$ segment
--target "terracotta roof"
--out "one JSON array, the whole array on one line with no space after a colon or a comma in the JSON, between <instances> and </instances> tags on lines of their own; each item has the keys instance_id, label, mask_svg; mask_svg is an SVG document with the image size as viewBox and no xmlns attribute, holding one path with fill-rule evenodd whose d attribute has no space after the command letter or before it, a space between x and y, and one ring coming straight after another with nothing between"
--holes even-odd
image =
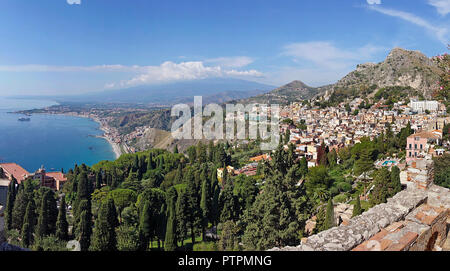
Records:
<instances>
[{"instance_id":1,"label":"terracotta roof","mask_svg":"<svg viewBox=\"0 0 450 271\"><path fill-rule=\"evenodd\" d=\"M410 135L409 138L419 137L424 138L440 138L440 135L436 134L437 133L426 131L422 131L424 132L420 132L415 134Z\"/></svg>"},{"instance_id":2,"label":"terracotta roof","mask_svg":"<svg viewBox=\"0 0 450 271\"><path fill-rule=\"evenodd\" d=\"M67 181L67 177L61 172L47 172L46 175L47 176L54 178L54 179L59 181L62 182Z\"/></svg>"},{"instance_id":3,"label":"terracotta roof","mask_svg":"<svg viewBox=\"0 0 450 271\"><path fill-rule=\"evenodd\" d=\"M29 172L24 169L19 165L15 163L0 163L0 167L2 167L5 172L9 175L13 175L17 180L20 183L26 179L26 176L30 174Z\"/></svg>"}]
</instances>

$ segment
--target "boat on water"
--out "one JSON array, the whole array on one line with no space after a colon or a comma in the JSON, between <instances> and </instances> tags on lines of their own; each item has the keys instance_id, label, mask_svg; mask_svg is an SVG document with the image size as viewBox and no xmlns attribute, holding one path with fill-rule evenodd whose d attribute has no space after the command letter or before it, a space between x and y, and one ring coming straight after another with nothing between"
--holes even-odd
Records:
<instances>
[{"instance_id":1,"label":"boat on water","mask_svg":"<svg viewBox=\"0 0 450 271\"><path fill-rule=\"evenodd\" d=\"M29 118L19 118L18 121L22 121L23 122L32 120Z\"/></svg>"}]
</instances>

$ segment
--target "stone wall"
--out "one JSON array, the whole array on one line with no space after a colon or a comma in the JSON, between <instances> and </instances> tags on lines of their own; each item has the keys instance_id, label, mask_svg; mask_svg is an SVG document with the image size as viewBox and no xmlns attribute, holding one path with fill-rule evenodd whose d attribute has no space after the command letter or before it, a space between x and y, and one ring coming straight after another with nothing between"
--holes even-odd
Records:
<instances>
[{"instance_id":1,"label":"stone wall","mask_svg":"<svg viewBox=\"0 0 450 271\"><path fill-rule=\"evenodd\" d=\"M411 165L412 173L408 175L408 184L406 189L398 193L383 204L377 205L360 215L351 219L348 223L333 228L303 239L299 246L293 247L274 248L270 251L380 251L384 250L401 251L409 250L413 251L434 250L441 250L447 238L450 216L450 190L430 183L430 177L432 180L432 168L427 161Z\"/></svg>"}]
</instances>

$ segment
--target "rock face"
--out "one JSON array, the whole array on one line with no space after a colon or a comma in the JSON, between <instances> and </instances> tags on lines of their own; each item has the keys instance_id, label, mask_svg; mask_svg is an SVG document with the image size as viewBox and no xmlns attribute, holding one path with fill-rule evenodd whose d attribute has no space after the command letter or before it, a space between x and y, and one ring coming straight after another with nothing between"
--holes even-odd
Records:
<instances>
[{"instance_id":1,"label":"rock face","mask_svg":"<svg viewBox=\"0 0 450 271\"><path fill-rule=\"evenodd\" d=\"M447 238L447 230L450 213L450 190L433 184L429 185L425 188L415 182L406 189L398 193L386 203L375 206L362 214L352 219L346 224L319 233L308 238L304 238L299 246L270 249L274 251L377 251L387 250L400 251L409 250L413 251L434 250L441 250ZM422 166L430 170L428 163L424 163Z\"/></svg>"},{"instance_id":2,"label":"rock face","mask_svg":"<svg viewBox=\"0 0 450 271\"><path fill-rule=\"evenodd\" d=\"M417 51L410 51L398 48L392 50L384 61L377 64L369 63L358 65L356 70L350 73L333 85L327 87L329 95L336 91L356 90L357 94L361 88L377 85L377 89L396 86L410 87L422 94L426 98L430 98L433 92L438 86L439 76L442 72L432 60L423 54Z\"/></svg>"}]
</instances>

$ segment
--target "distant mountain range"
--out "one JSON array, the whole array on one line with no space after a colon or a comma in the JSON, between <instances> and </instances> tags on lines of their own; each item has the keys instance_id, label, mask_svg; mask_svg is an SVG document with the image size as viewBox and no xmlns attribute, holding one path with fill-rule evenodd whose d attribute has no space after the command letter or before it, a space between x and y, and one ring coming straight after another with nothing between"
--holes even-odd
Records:
<instances>
[{"instance_id":1,"label":"distant mountain range","mask_svg":"<svg viewBox=\"0 0 450 271\"><path fill-rule=\"evenodd\" d=\"M137 104L170 105L177 103L192 103L194 96L203 96L203 103L222 103L236 99L241 99L261 94L270 91L276 87L255 82L237 79L227 78L210 78L201 80L181 81L164 84L140 86L122 89L108 90L77 95L51 97L25 97L27 98L40 98L53 99L59 102L84 103L97 103L101 104L108 103L126 103L130 104L135 103Z\"/></svg>"}]
</instances>

